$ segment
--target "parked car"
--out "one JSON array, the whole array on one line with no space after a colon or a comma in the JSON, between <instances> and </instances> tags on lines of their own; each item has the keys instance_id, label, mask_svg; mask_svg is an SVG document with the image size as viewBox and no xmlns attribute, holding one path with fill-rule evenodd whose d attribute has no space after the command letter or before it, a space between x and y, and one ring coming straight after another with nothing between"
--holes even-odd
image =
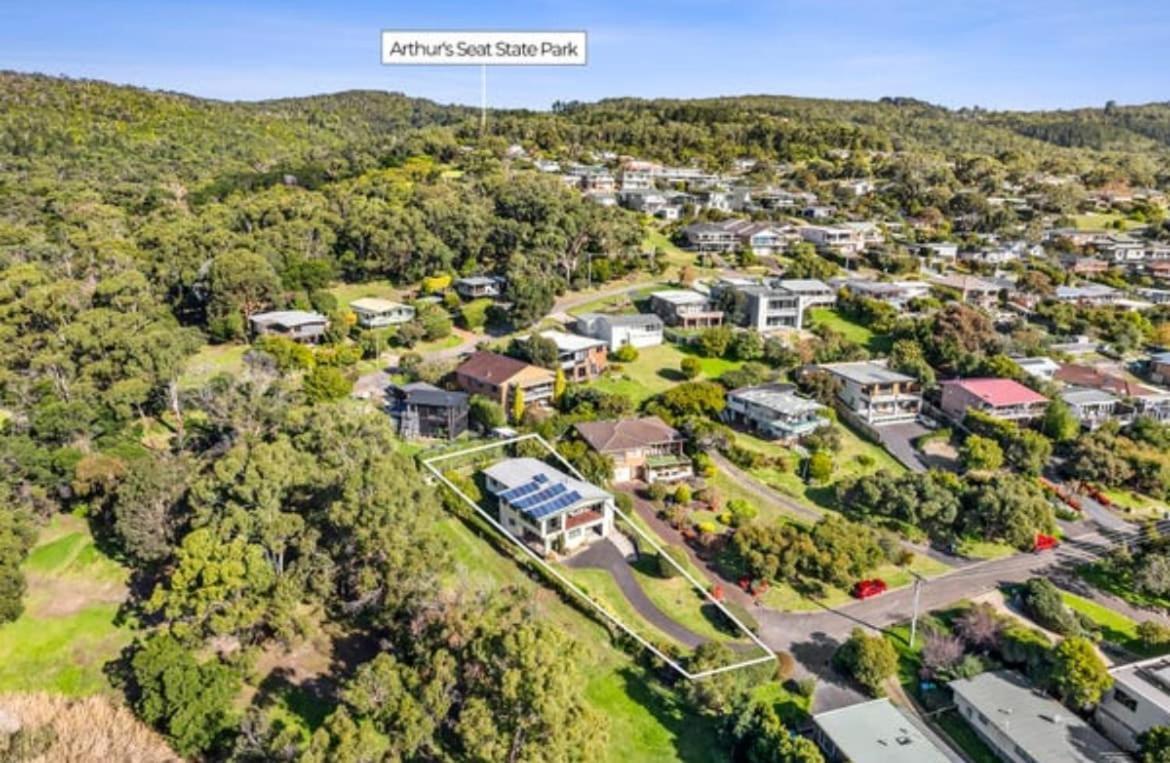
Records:
<instances>
[{"instance_id":1,"label":"parked car","mask_svg":"<svg viewBox=\"0 0 1170 763\"><path fill-rule=\"evenodd\" d=\"M1037 533L1034 543L1034 551L1038 553L1047 550L1056 548L1059 544L1059 540L1054 536Z\"/></svg>"},{"instance_id":2,"label":"parked car","mask_svg":"<svg viewBox=\"0 0 1170 763\"><path fill-rule=\"evenodd\" d=\"M854 585L852 593L854 597L863 600L882 594L888 590L888 586L884 580L876 579L870 579L860 580Z\"/></svg>"}]
</instances>

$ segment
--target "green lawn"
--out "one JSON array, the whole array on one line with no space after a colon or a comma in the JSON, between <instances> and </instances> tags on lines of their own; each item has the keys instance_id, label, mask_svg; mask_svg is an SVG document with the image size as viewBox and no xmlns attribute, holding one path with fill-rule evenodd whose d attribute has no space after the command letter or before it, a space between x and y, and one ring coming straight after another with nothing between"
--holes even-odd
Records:
<instances>
[{"instance_id":1,"label":"green lawn","mask_svg":"<svg viewBox=\"0 0 1170 763\"><path fill-rule=\"evenodd\" d=\"M640 349L638 359L626 364L611 363L611 366L621 366L620 371L614 369L589 385L606 392L627 395L637 405L644 400L669 388L684 380L679 369L682 358L693 357L698 359L702 369L699 379L714 379L726 372L740 367L742 362L723 359L702 357L671 343L665 343L659 346Z\"/></svg>"},{"instance_id":2,"label":"green lawn","mask_svg":"<svg viewBox=\"0 0 1170 763\"><path fill-rule=\"evenodd\" d=\"M801 459L797 453L782 445L741 432L736 432L736 444L770 457L784 456L787 468L783 469L773 466L760 467L750 471L751 475L759 481L788 496L822 508L833 508L834 501L832 485L843 479L870 474L883 470L896 474L904 473L905 467L880 446L863 438L843 422L836 424L841 433L841 449L833 454L833 471L827 485L809 485L800 477Z\"/></svg>"},{"instance_id":3,"label":"green lawn","mask_svg":"<svg viewBox=\"0 0 1170 763\"><path fill-rule=\"evenodd\" d=\"M974 559L992 560L1002 558L1017 553L1016 549L1010 545L999 542L969 538L961 541L958 545L958 552L963 556Z\"/></svg>"},{"instance_id":4,"label":"green lawn","mask_svg":"<svg viewBox=\"0 0 1170 763\"><path fill-rule=\"evenodd\" d=\"M647 760L687 763L703 761L728 761L712 719L691 713L680 701L678 695L640 667L632 657L614 647L605 629L547 588L531 579L518 565L455 518L441 521L439 529L448 550L456 560L457 571L446 583L451 586L468 585L480 588L515 586L527 593L537 616L546 618L574 639L575 657L588 677L584 691L586 703L607 720L608 730L594 742L604 747L603 759L614 763ZM587 580L586 585L594 595L606 583ZM600 579L613 580L603 571L586 571L586 580L595 572Z\"/></svg>"},{"instance_id":5,"label":"green lawn","mask_svg":"<svg viewBox=\"0 0 1170 763\"><path fill-rule=\"evenodd\" d=\"M336 283L327 290L338 300L339 306L345 307L354 300L365 297L373 297L397 301L401 300L403 290L395 286L385 279L361 283Z\"/></svg>"},{"instance_id":6,"label":"green lawn","mask_svg":"<svg viewBox=\"0 0 1170 763\"><path fill-rule=\"evenodd\" d=\"M637 312L633 303L647 298L651 292L674 288L670 283L662 282L645 286L631 291L599 298L569 309L568 313L575 316L587 313L630 313Z\"/></svg>"},{"instance_id":7,"label":"green lawn","mask_svg":"<svg viewBox=\"0 0 1170 763\"><path fill-rule=\"evenodd\" d=\"M1063 590L1061 595L1066 605L1071 609L1089 618L1100 630L1102 639L1115 644L1139 656L1152 656L1163 653L1167 650L1149 649L1137 635L1138 623L1130 618L1091 600Z\"/></svg>"},{"instance_id":8,"label":"green lawn","mask_svg":"<svg viewBox=\"0 0 1170 763\"><path fill-rule=\"evenodd\" d=\"M1077 567L1077 574L1096 588L1113 595L1137 607L1146 607L1165 610L1170 608L1170 599L1148 595L1139 591L1134 584L1131 573L1108 569L1099 562Z\"/></svg>"},{"instance_id":9,"label":"green lawn","mask_svg":"<svg viewBox=\"0 0 1170 763\"><path fill-rule=\"evenodd\" d=\"M59 514L43 530L24 567L29 586L24 615L13 622L0 626L0 691L45 691L73 696L105 692L111 689L102 667L117 656L133 637L129 626L114 624L121 600L125 597L126 570L97 549L83 519Z\"/></svg>"},{"instance_id":10,"label":"green lawn","mask_svg":"<svg viewBox=\"0 0 1170 763\"><path fill-rule=\"evenodd\" d=\"M867 327L851 320L840 314L835 308L825 307L813 307L808 312L812 324L822 324L843 335L847 339L863 346L873 352L881 354L888 353L891 343L890 336L876 334Z\"/></svg>"},{"instance_id":11,"label":"green lawn","mask_svg":"<svg viewBox=\"0 0 1170 763\"><path fill-rule=\"evenodd\" d=\"M826 607L839 607L855 600L849 591L829 585L824 585L819 596L806 595L788 584L772 584L762 597L765 606L782 611L796 612L821 610ZM950 568L944 564L926 556L916 554L908 567L904 568L891 564L882 565L868 575L885 581L891 590L911 584L913 577L911 571L927 579L949 572Z\"/></svg>"},{"instance_id":12,"label":"green lawn","mask_svg":"<svg viewBox=\"0 0 1170 763\"><path fill-rule=\"evenodd\" d=\"M237 375L243 371L244 357L250 346L245 344L221 344L219 345L206 345L189 358L179 382L181 388L190 389L199 387L221 374Z\"/></svg>"},{"instance_id":13,"label":"green lawn","mask_svg":"<svg viewBox=\"0 0 1170 763\"><path fill-rule=\"evenodd\" d=\"M1128 490L1112 488L1102 491L1119 512L1128 517L1138 519L1163 518L1169 510L1166 504L1143 494Z\"/></svg>"},{"instance_id":14,"label":"green lawn","mask_svg":"<svg viewBox=\"0 0 1170 763\"><path fill-rule=\"evenodd\" d=\"M1115 222L1121 219L1124 229L1140 227L1142 223L1126 219L1123 215L1115 213L1104 213L1094 212L1075 215L1073 217L1075 227L1080 230L1091 230L1112 229Z\"/></svg>"}]
</instances>

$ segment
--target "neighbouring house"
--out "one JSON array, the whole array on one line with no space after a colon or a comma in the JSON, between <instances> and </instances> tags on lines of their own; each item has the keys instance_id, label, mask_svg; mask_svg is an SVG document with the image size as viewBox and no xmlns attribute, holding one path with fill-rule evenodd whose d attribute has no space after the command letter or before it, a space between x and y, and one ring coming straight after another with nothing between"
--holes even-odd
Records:
<instances>
[{"instance_id":1,"label":"neighbouring house","mask_svg":"<svg viewBox=\"0 0 1170 763\"><path fill-rule=\"evenodd\" d=\"M805 309L812 306L831 306L836 303L837 295L836 290L831 286L823 281L816 279L781 279L774 282L778 287L796 295L800 298Z\"/></svg>"},{"instance_id":2,"label":"neighbouring house","mask_svg":"<svg viewBox=\"0 0 1170 763\"><path fill-rule=\"evenodd\" d=\"M697 252L732 252L739 246L739 238L734 232L719 224L706 222L699 222L687 226L682 229L687 248Z\"/></svg>"},{"instance_id":3,"label":"neighbouring house","mask_svg":"<svg viewBox=\"0 0 1170 763\"><path fill-rule=\"evenodd\" d=\"M1054 376L1054 380L1068 386L1102 390L1122 398L1135 416L1148 416L1160 421L1170 421L1170 391L1148 385L1127 377L1124 373L1110 368L1071 363L1062 365Z\"/></svg>"},{"instance_id":4,"label":"neighbouring house","mask_svg":"<svg viewBox=\"0 0 1170 763\"><path fill-rule=\"evenodd\" d=\"M420 437L454 439L468 429L469 397L467 393L447 391L425 382L415 382L399 386L392 386L389 391L388 411L397 424L398 433L404 438L409 439Z\"/></svg>"},{"instance_id":5,"label":"neighbouring house","mask_svg":"<svg viewBox=\"0 0 1170 763\"><path fill-rule=\"evenodd\" d=\"M1106 692L1096 708L1094 717L1099 727L1109 739L1123 749L1133 752L1138 750L1137 736L1153 727L1170 725L1170 658L1162 656L1113 668L1110 672L1113 682L1112 688Z\"/></svg>"},{"instance_id":6,"label":"neighbouring house","mask_svg":"<svg viewBox=\"0 0 1170 763\"><path fill-rule=\"evenodd\" d=\"M1086 429L1094 430L1108 421L1115 420L1125 423L1130 419L1131 410L1121 399L1105 390L1085 388L1070 388L1060 392L1060 397L1069 407L1072 413Z\"/></svg>"},{"instance_id":7,"label":"neighbouring house","mask_svg":"<svg viewBox=\"0 0 1170 763\"><path fill-rule=\"evenodd\" d=\"M712 295L721 305L734 294L735 309L731 313L731 320L739 325L762 332L768 332L783 329L802 329L805 303L799 293L790 290L780 285L780 279L763 279L724 277L712 284Z\"/></svg>"},{"instance_id":8,"label":"neighbouring house","mask_svg":"<svg viewBox=\"0 0 1170 763\"><path fill-rule=\"evenodd\" d=\"M1022 384L1011 379L997 378L972 378L945 381L940 384L942 390L940 407L946 415L956 422L962 422L969 410L978 410L1001 419L1017 421L1035 420L1043 415L1049 402L1047 398Z\"/></svg>"},{"instance_id":9,"label":"neighbouring house","mask_svg":"<svg viewBox=\"0 0 1170 763\"><path fill-rule=\"evenodd\" d=\"M454 281L453 286L457 294L464 299L473 299L485 297L495 298L500 296L503 292L505 282L503 278L495 276L472 276L459 278Z\"/></svg>"},{"instance_id":10,"label":"neighbouring house","mask_svg":"<svg viewBox=\"0 0 1170 763\"><path fill-rule=\"evenodd\" d=\"M931 284L937 287L958 293L960 301L988 310L994 309L999 304L999 295L1003 289L998 283L970 275L945 275L935 277L930 280Z\"/></svg>"},{"instance_id":11,"label":"neighbouring house","mask_svg":"<svg viewBox=\"0 0 1170 763\"><path fill-rule=\"evenodd\" d=\"M693 477L692 460L684 454L685 437L656 416L633 419L585 422L576 424L577 434L595 451L611 458L614 464L613 481L617 483L639 480L646 483L675 481Z\"/></svg>"},{"instance_id":12,"label":"neighbouring house","mask_svg":"<svg viewBox=\"0 0 1170 763\"><path fill-rule=\"evenodd\" d=\"M319 341L328 327L328 318L320 313L297 310L287 310L251 314L248 319L251 333L253 337L268 335L282 336L303 343L315 343Z\"/></svg>"},{"instance_id":13,"label":"neighbouring house","mask_svg":"<svg viewBox=\"0 0 1170 763\"><path fill-rule=\"evenodd\" d=\"M804 226L799 229L800 236L822 251L829 252L845 257L855 257L861 254L869 245L881 243L882 237L877 227L867 223L858 223L829 226Z\"/></svg>"},{"instance_id":14,"label":"neighbouring house","mask_svg":"<svg viewBox=\"0 0 1170 763\"><path fill-rule=\"evenodd\" d=\"M1053 380L1055 375L1061 368L1061 364L1047 357L1037 356L1038 357L1012 358L1014 362L1027 374L1037 380L1049 381Z\"/></svg>"},{"instance_id":15,"label":"neighbouring house","mask_svg":"<svg viewBox=\"0 0 1170 763\"><path fill-rule=\"evenodd\" d=\"M920 245L918 251L919 255L930 260L938 260L952 263L956 261L958 253L958 244L946 242L934 242Z\"/></svg>"},{"instance_id":16,"label":"neighbouring house","mask_svg":"<svg viewBox=\"0 0 1170 763\"><path fill-rule=\"evenodd\" d=\"M887 303L899 310L905 309L912 300L930 296L930 284L925 281L879 281L864 279L839 279L832 282L854 294Z\"/></svg>"},{"instance_id":17,"label":"neighbouring house","mask_svg":"<svg viewBox=\"0 0 1170 763\"><path fill-rule=\"evenodd\" d=\"M1074 286L1057 286L1054 293L1054 300L1082 305L1104 305L1113 304L1124 298L1124 292L1103 284L1089 283L1084 285Z\"/></svg>"},{"instance_id":18,"label":"neighbouring house","mask_svg":"<svg viewBox=\"0 0 1170 763\"><path fill-rule=\"evenodd\" d=\"M512 402L517 389L521 391L525 405L546 405L552 400L555 375L553 371L523 362L514 358L490 352L476 352L454 370L456 384L467 393L482 395L491 399L508 409Z\"/></svg>"},{"instance_id":19,"label":"neighbouring house","mask_svg":"<svg viewBox=\"0 0 1170 763\"><path fill-rule=\"evenodd\" d=\"M608 363L608 345L606 341L553 330L539 332L540 337L550 340L556 345L558 353L558 362L563 370L567 380L574 382L592 380L605 371Z\"/></svg>"},{"instance_id":20,"label":"neighbouring house","mask_svg":"<svg viewBox=\"0 0 1170 763\"><path fill-rule=\"evenodd\" d=\"M753 430L766 437L792 442L831 422L823 415L827 408L815 401L796 394L794 386L787 384L768 384L759 386L736 389L727 394L726 405L722 414L726 422Z\"/></svg>"},{"instance_id":21,"label":"neighbouring house","mask_svg":"<svg viewBox=\"0 0 1170 763\"><path fill-rule=\"evenodd\" d=\"M814 738L829 761L861 763L957 763L964 760L933 739L933 735L922 728L920 722L898 708L885 698L880 698L813 715Z\"/></svg>"},{"instance_id":22,"label":"neighbouring house","mask_svg":"<svg viewBox=\"0 0 1170 763\"><path fill-rule=\"evenodd\" d=\"M589 483L570 476L535 458L511 458L483 470L487 491L497 499L499 522L510 534L544 554L569 551L605 538L613 530L614 502L611 494Z\"/></svg>"},{"instance_id":23,"label":"neighbouring house","mask_svg":"<svg viewBox=\"0 0 1170 763\"><path fill-rule=\"evenodd\" d=\"M408 322L416 316L414 307L394 301L378 298L368 297L358 299L349 303L350 308L356 317L358 325L364 328L379 328L397 325Z\"/></svg>"},{"instance_id":24,"label":"neighbouring house","mask_svg":"<svg viewBox=\"0 0 1170 763\"><path fill-rule=\"evenodd\" d=\"M1035 689L1018 673L1008 670L987 671L972 678L955 680L949 684L958 713L999 758L1010 763L1101 763L1105 761L1123 761L1127 759L1121 751L1076 714L1042 692Z\"/></svg>"},{"instance_id":25,"label":"neighbouring house","mask_svg":"<svg viewBox=\"0 0 1170 763\"><path fill-rule=\"evenodd\" d=\"M637 348L662 345L664 327L663 320L656 314L636 314L616 315L589 313L577 317L574 328L579 334L606 342L610 353L627 345Z\"/></svg>"},{"instance_id":26,"label":"neighbouring house","mask_svg":"<svg viewBox=\"0 0 1170 763\"><path fill-rule=\"evenodd\" d=\"M889 424L910 422L916 419L922 407L922 395L921 384L913 377L891 370L882 361L858 361L827 364L817 367L830 373L838 382L837 397L848 413L869 426L878 427Z\"/></svg>"},{"instance_id":27,"label":"neighbouring house","mask_svg":"<svg viewBox=\"0 0 1170 763\"><path fill-rule=\"evenodd\" d=\"M1061 258L1061 263L1064 268L1075 275L1082 276L1087 276L1100 275L1108 271L1110 265L1103 260L1096 258L1072 255Z\"/></svg>"},{"instance_id":28,"label":"neighbouring house","mask_svg":"<svg viewBox=\"0 0 1170 763\"><path fill-rule=\"evenodd\" d=\"M1158 383L1170 383L1170 352L1159 352L1151 355L1146 362L1147 371L1150 375L1151 379Z\"/></svg>"},{"instance_id":29,"label":"neighbouring house","mask_svg":"<svg viewBox=\"0 0 1170 763\"><path fill-rule=\"evenodd\" d=\"M718 326L723 323L724 313L714 306L709 296L690 290L666 290L654 292L650 295L650 307L666 324L687 329Z\"/></svg>"}]
</instances>

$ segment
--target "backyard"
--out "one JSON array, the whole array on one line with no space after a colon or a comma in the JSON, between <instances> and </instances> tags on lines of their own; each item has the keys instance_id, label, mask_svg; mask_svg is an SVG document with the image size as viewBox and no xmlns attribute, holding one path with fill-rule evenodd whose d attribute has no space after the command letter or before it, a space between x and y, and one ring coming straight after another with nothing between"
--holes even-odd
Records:
<instances>
[{"instance_id":1,"label":"backyard","mask_svg":"<svg viewBox=\"0 0 1170 763\"><path fill-rule=\"evenodd\" d=\"M867 327L855 322L839 313L835 308L825 307L813 307L808 310L808 316L812 325L824 325L836 332L841 334L848 340L856 343L875 353L882 354L888 353L891 343L890 336L883 334L876 334Z\"/></svg>"},{"instance_id":2,"label":"backyard","mask_svg":"<svg viewBox=\"0 0 1170 763\"><path fill-rule=\"evenodd\" d=\"M740 367L742 362L716 358L701 357L689 348L682 348L670 343L640 349L638 360L623 364L612 364L610 372L589 384L593 387L611 393L626 395L637 405L646 399L664 391L684 379L679 367L683 358L694 357L699 361L701 369L700 379L714 379L729 371Z\"/></svg>"}]
</instances>

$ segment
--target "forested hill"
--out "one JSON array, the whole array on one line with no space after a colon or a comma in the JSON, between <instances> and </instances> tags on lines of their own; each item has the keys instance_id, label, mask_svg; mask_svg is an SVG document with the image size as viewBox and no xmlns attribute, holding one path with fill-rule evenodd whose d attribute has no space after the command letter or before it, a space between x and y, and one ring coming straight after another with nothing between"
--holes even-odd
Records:
<instances>
[{"instance_id":1,"label":"forested hill","mask_svg":"<svg viewBox=\"0 0 1170 763\"><path fill-rule=\"evenodd\" d=\"M282 172L296 174L304 183L319 175L352 174L396 148L409 128L447 124L466 118L470 112L460 107L442 107L430 101L381 92L355 91L324 96L250 103L229 103L94 81L0 72L0 166L3 172L107 182L197 181L215 178Z\"/></svg>"},{"instance_id":2,"label":"forested hill","mask_svg":"<svg viewBox=\"0 0 1170 763\"><path fill-rule=\"evenodd\" d=\"M248 103L230 103L99 82L0 72L0 160L5 171L115 182L220 182L211 192L264 184L293 173L304 186L355 174L382 163L391 155L451 152L454 142L474 140L479 127L476 110L383 92L361 91ZM1163 160L1170 152L1170 103L1039 112L953 110L908 98L857 101L756 95L685 100L619 98L590 103L557 103L551 112L495 111L488 129L501 138L572 155L600 147L660 160L722 164L744 153L787 162L817 158L834 149L922 150L946 154L1027 155L1048 161L1082 164L1106 151L1116 159Z\"/></svg>"}]
</instances>

